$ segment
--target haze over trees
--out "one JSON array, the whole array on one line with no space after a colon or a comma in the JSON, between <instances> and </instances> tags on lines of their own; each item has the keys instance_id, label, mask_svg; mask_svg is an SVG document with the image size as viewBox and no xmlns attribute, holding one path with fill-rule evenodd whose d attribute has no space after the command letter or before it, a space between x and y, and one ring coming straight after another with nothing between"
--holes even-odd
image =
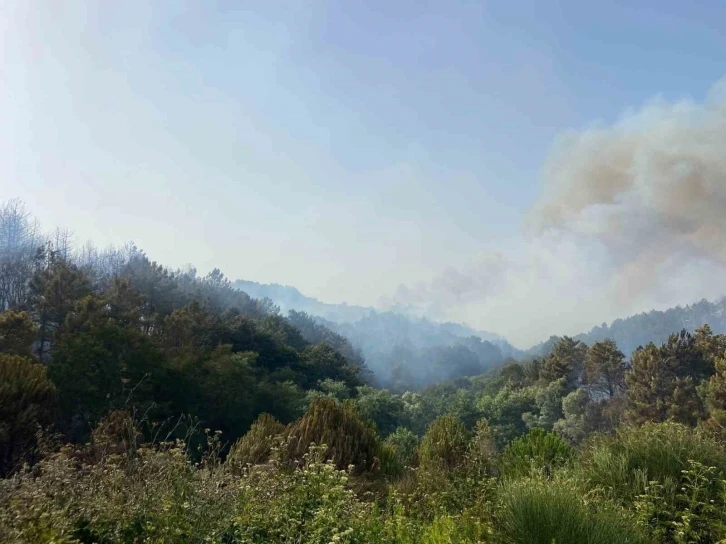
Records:
<instances>
[{"instance_id":1,"label":"haze over trees","mask_svg":"<svg viewBox=\"0 0 726 544\"><path fill-rule=\"evenodd\" d=\"M345 304L327 304L303 295L293 287L237 280L234 285L258 298L268 298L293 318L293 314L304 313L311 319L347 338L364 357L376 384L400 391L410 388L422 387L457 377L479 374L498 365L506 358L520 353L503 338L493 333L475 330L467 326L455 323L435 323L425 318Z\"/></svg>"},{"instance_id":2,"label":"haze over trees","mask_svg":"<svg viewBox=\"0 0 726 544\"><path fill-rule=\"evenodd\" d=\"M647 342L627 354L614 339L551 338L541 355L505 360L495 344L469 335L416 348L394 345L389 354L391 388L382 388L358 346L321 319L293 309L285 317L270 299L256 299L235 288L218 269L200 277L194 269L169 270L132 245L100 250L89 244L77 247L68 233L44 234L21 203L13 200L0 208L0 502L0 541L21 543L176 542L253 543L257 542L508 543L722 542L726 535L726 337L707 325L673 330L663 342ZM370 325L416 323L403 316L380 313L356 320ZM424 330L452 330L422 321L412 337Z\"/></svg>"}]
</instances>

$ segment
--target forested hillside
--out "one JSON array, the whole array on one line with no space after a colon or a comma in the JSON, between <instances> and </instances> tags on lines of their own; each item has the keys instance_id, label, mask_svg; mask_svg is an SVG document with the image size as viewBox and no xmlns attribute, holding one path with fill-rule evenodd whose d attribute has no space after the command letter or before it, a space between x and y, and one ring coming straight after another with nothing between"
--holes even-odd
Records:
<instances>
[{"instance_id":1,"label":"forested hillside","mask_svg":"<svg viewBox=\"0 0 726 544\"><path fill-rule=\"evenodd\" d=\"M299 312L304 312L317 322L347 338L364 356L376 384L401 391L412 388L418 388L454 378L475 375L497 366L507 358L521 354L502 337L485 331L477 331L462 324L433 322L425 318L410 316L399 313L343 304L327 304L303 295L293 287L238 280L234 285L258 298L269 298L284 311L292 312L290 318Z\"/></svg>"},{"instance_id":2,"label":"forested hillside","mask_svg":"<svg viewBox=\"0 0 726 544\"><path fill-rule=\"evenodd\" d=\"M649 343L627 356L615 341L606 338L589 343L570 337L554 338L543 355L481 372L470 352L486 358L494 346L473 337L445 349L432 345L424 353L442 367L456 361L458 378L412 392L375 388L361 355L346 338L303 312L290 311L286 318L269 299L257 300L236 289L218 270L200 278L194 270L168 270L132 245L100 251L88 244L76 248L63 230L44 236L22 204L14 200L0 207L0 541L15 543L83 543L114 542L204 543L320 542L443 543L719 543L726 539L726 339L705 324L692 333L677 327L661 344ZM705 317L719 306L705 303L687 311Z\"/></svg>"},{"instance_id":3,"label":"forested hillside","mask_svg":"<svg viewBox=\"0 0 726 544\"><path fill-rule=\"evenodd\" d=\"M133 245L100 251L88 244L74 249L69 236L61 231L45 237L21 203L13 200L0 207L0 333L4 372L45 384L47 397L34 415L41 423L50 423L70 441L84 441L103 416L114 409L129 409L140 415L161 434L170 438L188 435L199 424L222 431L226 441L241 436L260 412L268 412L283 421L291 421L303 413L309 395L329 381L350 394L365 381L364 361L345 339L318 324L302 333L268 300L256 300L234 288L218 269L201 278L194 270L172 271L152 261ZM26 426L17 443L0 458L0 472L6 474L17 466L25 443L34 439L35 428ZM172 419L184 416L171 427L165 427Z\"/></svg>"},{"instance_id":4,"label":"forested hillside","mask_svg":"<svg viewBox=\"0 0 726 544\"><path fill-rule=\"evenodd\" d=\"M715 333L726 333L726 297L714 302L704 300L684 306L680 306L662 311L652 311L613 321L610 325L604 323L600 326L595 327L587 333L578 334L572 338L589 344L607 339L613 339L627 354L651 342L658 344L666 341L672 331L684 329L693 332L707 323ZM547 353L558 337L552 337L548 341L540 343L526 351L526 355L542 355Z\"/></svg>"}]
</instances>

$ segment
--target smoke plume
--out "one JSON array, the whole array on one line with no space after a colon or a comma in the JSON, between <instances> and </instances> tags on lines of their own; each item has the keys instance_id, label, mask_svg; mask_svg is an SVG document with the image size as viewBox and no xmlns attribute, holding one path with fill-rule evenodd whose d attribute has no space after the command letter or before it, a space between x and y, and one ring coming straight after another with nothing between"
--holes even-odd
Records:
<instances>
[{"instance_id":1,"label":"smoke plume","mask_svg":"<svg viewBox=\"0 0 726 544\"><path fill-rule=\"evenodd\" d=\"M424 310L449 318L466 319L470 324L502 333L521 345L555 334L582 332L596 324L632 313L726 294L726 246L726 79L714 87L705 102L653 100L639 111L629 113L613 124L566 133L558 140L542 170L542 197L524 220L524 243L505 252L476 260L474 264L458 269L448 269L428 285L400 289L394 298L397 304L412 307L427 299Z\"/></svg>"}]
</instances>

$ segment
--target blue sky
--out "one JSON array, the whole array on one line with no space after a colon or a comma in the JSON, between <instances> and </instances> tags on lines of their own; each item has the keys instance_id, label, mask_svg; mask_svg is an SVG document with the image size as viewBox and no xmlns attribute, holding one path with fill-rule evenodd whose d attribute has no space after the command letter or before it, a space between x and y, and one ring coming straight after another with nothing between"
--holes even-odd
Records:
<instances>
[{"instance_id":1,"label":"blue sky","mask_svg":"<svg viewBox=\"0 0 726 544\"><path fill-rule=\"evenodd\" d=\"M533 241L522 234L522 223L543 198L542 170L562 134L610 126L657 99L701 103L726 72L726 5L722 2L561 2L281 1L119 2L6 0L0 8L0 198L21 197L48 228L61 224L102 246L132 240L159 261L176 267L192 261L202 272L218 265L229 277L290 284L326 301L376 305L398 300L399 286L425 286L470 269ZM522 316L503 321L500 314L519 297L515 294L492 306L484 298L465 310L437 307L438 316L466 321L529 341L557 326L578 330L619 314L594 305L583 321L559 321L550 316L530 333L513 332ZM547 273L537 281L547 287Z\"/></svg>"}]
</instances>

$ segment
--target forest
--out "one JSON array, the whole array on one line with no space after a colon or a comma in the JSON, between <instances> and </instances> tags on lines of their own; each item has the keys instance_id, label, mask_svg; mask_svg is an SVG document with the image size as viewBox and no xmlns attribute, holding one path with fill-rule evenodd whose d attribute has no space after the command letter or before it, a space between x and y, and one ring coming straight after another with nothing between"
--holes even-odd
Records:
<instances>
[{"instance_id":1,"label":"forest","mask_svg":"<svg viewBox=\"0 0 726 544\"><path fill-rule=\"evenodd\" d=\"M465 355L477 345L437 353L441 368L459 367L444 382L382 389L358 346L303 310L283 313L270 299L251 298L216 269L202 277L193 269L173 270L158 263L132 244L104 249L74 243L68 231L43 232L21 201L10 201L0 205L0 543L366 543L726 543L726 335L715 333L708 323L673 328L665 339L632 347L606 335L617 327L602 327L598 337L555 337L531 354L483 368Z\"/></svg>"},{"instance_id":2,"label":"forest","mask_svg":"<svg viewBox=\"0 0 726 544\"><path fill-rule=\"evenodd\" d=\"M458 323L437 323L423 317L389 310L381 311L373 308L343 304L327 304L302 294L294 287L238 280L232 285L256 298L268 298L284 311L296 313L302 311L308 314L317 322L345 337L362 353L376 385L400 392L413 388L418 388L455 378L479 374L503 362L504 358L522 354L502 338L488 331L479 331Z\"/></svg>"}]
</instances>

